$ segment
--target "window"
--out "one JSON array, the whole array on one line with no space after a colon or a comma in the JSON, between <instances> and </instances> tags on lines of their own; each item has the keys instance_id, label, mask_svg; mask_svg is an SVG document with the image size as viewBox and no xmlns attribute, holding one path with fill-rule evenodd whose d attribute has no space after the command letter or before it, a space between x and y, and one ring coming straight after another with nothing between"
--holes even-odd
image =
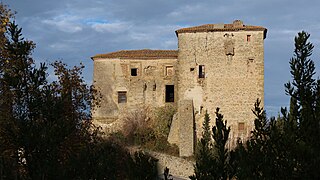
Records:
<instances>
[{"instance_id":1,"label":"window","mask_svg":"<svg viewBox=\"0 0 320 180\"><path fill-rule=\"evenodd\" d=\"M247 35L247 42L250 42L251 40L251 35Z\"/></svg>"},{"instance_id":2,"label":"window","mask_svg":"<svg viewBox=\"0 0 320 180\"><path fill-rule=\"evenodd\" d=\"M131 76L137 76L138 72L138 69L136 68L131 68Z\"/></svg>"},{"instance_id":3,"label":"window","mask_svg":"<svg viewBox=\"0 0 320 180\"><path fill-rule=\"evenodd\" d=\"M126 103L127 102L127 98L126 93L128 92L124 91L119 91L118 94L118 103Z\"/></svg>"},{"instance_id":4,"label":"window","mask_svg":"<svg viewBox=\"0 0 320 180\"><path fill-rule=\"evenodd\" d=\"M203 65L199 65L199 78L205 78L205 66Z\"/></svg>"},{"instance_id":5,"label":"window","mask_svg":"<svg viewBox=\"0 0 320 180\"><path fill-rule=\"evenodd\" d=\"M174 72L173 70L173 66L166 66L166 76L173 76Z\"/></svg>"},{"instance_id":6,"label":"window","mask_svg":"<svg viewBox=\"0 0 320 180\"><path fill-rule=\"evenodd\" d=\"M238 130L239 132L243 132L245 129L245 123L243 122L239 122L238 125Z\"/></svg>"},{"instance_id":7,"label":"window","mask_svg":"<svg viewBox=\"0 0 320 180\"><path fill-rule=\"evenodd\" d=\"M174 85L166 85L165 94L165 102L174 102Z\"/></svg>"}]
</instances>

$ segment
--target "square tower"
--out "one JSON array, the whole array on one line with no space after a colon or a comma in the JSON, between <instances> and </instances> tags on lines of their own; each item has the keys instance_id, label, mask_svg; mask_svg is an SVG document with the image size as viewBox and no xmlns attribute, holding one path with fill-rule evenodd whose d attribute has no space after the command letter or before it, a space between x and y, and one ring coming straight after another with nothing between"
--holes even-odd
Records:
<instances>
[{"instance_id":1,"label":"square tower","mask_svg":"<svg viewBox=\"0 0 320 180\"><path fill-rule=\"evenodd\" d=\"M179 101L192 100L194 109L196 136L201 138L202 124L205 111L207 109L213 123L215 119L214 112L218 106L231 129L230 135L229 148L233 148L237 139L246 140L254 126L254 115L251 110L253 109L256 100L260 98L263 106L264 90L264 40L267 32L266 28L259 26L244 25L241 20L236 20L231 24L210 24L180 29L175 32L178 38L178 95ZM178 109L182 106L178 102Z\"/></svg>"}]
</instances>

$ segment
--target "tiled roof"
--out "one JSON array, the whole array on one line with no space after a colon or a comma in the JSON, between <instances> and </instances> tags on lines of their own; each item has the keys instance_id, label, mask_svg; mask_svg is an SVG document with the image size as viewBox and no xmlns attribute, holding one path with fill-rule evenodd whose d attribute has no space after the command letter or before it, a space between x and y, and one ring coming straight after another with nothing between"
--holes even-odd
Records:
<instances>
[{"instance_id":1,"label":"tiled roof","mask_svg":"<svg viewBox=\"0 0 320 180\"><path fill-rule=\"evenodd\" d=\"M122 50L114 52L103 54L98 54L92 57L91 59L95 60L97 58L110 58L129 59L177 59L178 55L178 51L176 50L155 50L147 49L143 49L141 50Z\"/></svg>"},{"instance_id":2,"label":"tiled roof","mask_svg":"<svg viewBox=\"0 0 320 180\"><path fill-rule=\"evenodd\" d=\"M242 21L238 20L236 20L232 23L234 24L207 24L198 26L190 27L179 29L175 31L177 35L180 33L189 33L204 32L223 31L242 31L240 30L247 31L264 31L266 37L266 35L267 29L261 26L244 25Z\"/></svg>"}]
</instances>

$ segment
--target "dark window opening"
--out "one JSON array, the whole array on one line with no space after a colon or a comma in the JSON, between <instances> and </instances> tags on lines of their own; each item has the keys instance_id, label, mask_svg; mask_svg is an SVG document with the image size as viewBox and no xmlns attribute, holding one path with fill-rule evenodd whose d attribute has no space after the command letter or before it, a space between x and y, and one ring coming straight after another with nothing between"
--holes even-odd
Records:
<instances>
[{"instance_id":1,"label":"dark window opening","mask_svg":"<svg viewBox=\"0 0 320 180\"><path fill-rule=\"evenodd\" d=\"M165 102L174 102L174 85L166 85L165 94Z\"/></svg>"},{"instance_id":2,"label":"dark window opening","mask_svg":"<svg viewBox=\"0 0 320 180\"><path fill-rule=\"evenodd\" d=\"M203 65L199 65L199 78L205 78L205 66Z\"/></svg>"},{"instance_id":3,"label":"dark window opening","mask_svg":"<svg viewBox=\"0 0 320 180\"><path fill-rule=\"evenodd\" d=\"M247 42L250 42L251 40L251 35L247 35Z\"/></svg>"},{"instance_id":4,"label":"dark window opening","mask_svg":"<svg viewBox=\"0 0 320 180\"><path fill-rule=\"evenodd\" d=\"M138 70L137 68L131 68L131 76L137 76Z\"/></svg>"},{"instance_id":5,"label":"dark window opening","mask_svg":"<svg viewBox=\"0 0 320 180\"><path fill-rule=\"evenodd\" d=\"M194 68L190 68L190 72L194 71Z\"/></svg>"},{"instance_id":6,"label":"dark window opening","mask_svg":"<svg viewBox=\"0 0 320 180\"><path fill-rule=\"evenodd\" d=\"M127 102L127 98L126 93L128 92L124 91L119 91L118 94L118 103L126 103Z\"/></svg>"}]
</instances>

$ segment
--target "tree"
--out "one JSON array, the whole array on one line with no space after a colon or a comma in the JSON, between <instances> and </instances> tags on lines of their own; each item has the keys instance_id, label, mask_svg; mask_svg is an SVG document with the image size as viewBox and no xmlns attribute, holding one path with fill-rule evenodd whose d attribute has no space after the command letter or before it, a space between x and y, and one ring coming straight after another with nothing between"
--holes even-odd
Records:
<instances>
[{"instance_id":1,"label":"tree","mask_svg":"<svg viewBox=\"0 0 320 180\"><path fill-rule=\"evenodd\" d=\"M308 40L311 35L303 31L295 37L295 46L294 55L290 61L291 73L293 80L285 85L286 93L291 96L290 112L288 115L290 125L296 128L296 143L299 147L299 153L304 156L298 156L297 159L301 165L301 172L302 177L312 179L319 179L320 175L316 167L318 167L320 160L319 156L320 148L320 144L319 140L320 136L320 119L319 112L320 106L319 101L320 97L319 90L319 80L316 81L313 77L315 74L315 67L314 62L310 59L314 46Z\"/></svg>"},{"instance_id":2,"label":"tree","mask_svg":"<svg viewBox=\"0 0 320 180\"><path fill-rule=\"evenodd\" d=\"M227 121L223 122L223 115L219 113L219 108L217 108L215 113L216 115L216 123L213 127L211 132L209 126L210 122L210 118L207 112L206 112L204 121L203 126L203 130L202 137L198 143L198 147L196 155L196 163L194 168L195 174L189 178L193 179L203 180L210 179L225 179L232 178L230 173L229 158L229 153L227 147L226 149L226 144L228 140L230 129L230 127L227 127ZM213 137L214 142L211 141Z\"/></svg>"},{"instance_id":3,"label":"tree","mask_svg":"<svg viewBox=\"0 0 320 180\"><path fill-rule=\"evenodd\" d=\"M198 141L195 155L196 163L194 166L194 175L190 176L190 179L197 180L195 179L208 180L212 179L213 175L213 163L212 141L211 137L212 133L210 129L210 117L207 111L206 111L203 124L203 130L201 139Z\"/></svg>"},{"instance_id":4,"label":"tree","mask_svg":"<svg viewBox=\"0 0 320 180\"><path fill-rule=\"evenodd\" d=\"M25 40L22 36L22 30L13 22L8 22L5 27L3 37L4 44L0 44L0 171L0 178L9 179L133 179L138 176L144 179L150 179L155 176L155 160L144 154L138 153L133 157L127 149L108 140L103 139L101 131L92 123L90 110L94 102L98 102L95 98L96 91L85 83L82 76L83 64L69 69L66 64L57 61L51 64L58 80L51 82L47 81L47 66L42 63L37 68L32 57L32 52L35 47L34 42ZM8 12L0 5L0 11ZM149 170L141 173L142 168Z\"/></svg>"},{"instance_id":5,"label":"tree","mask_svg":"<svg viewBox=\"0 0 320 180\"><path fill-rule=\"evenodd\" d=\"M214 175L216 180L217 179L225 180L229 178L229 161L228 163L229 157L229 153L227 147L226 149L226 144L229 138L230 128L231 127L227 127L227 121L223 122L223 115L219 113L219 108L217 108L215 113L216 115L216 123L214 127L212 129L212 136L214 140L215 154L215 162L214 166L215 170Z\"/></svg>"}]
</instances>

